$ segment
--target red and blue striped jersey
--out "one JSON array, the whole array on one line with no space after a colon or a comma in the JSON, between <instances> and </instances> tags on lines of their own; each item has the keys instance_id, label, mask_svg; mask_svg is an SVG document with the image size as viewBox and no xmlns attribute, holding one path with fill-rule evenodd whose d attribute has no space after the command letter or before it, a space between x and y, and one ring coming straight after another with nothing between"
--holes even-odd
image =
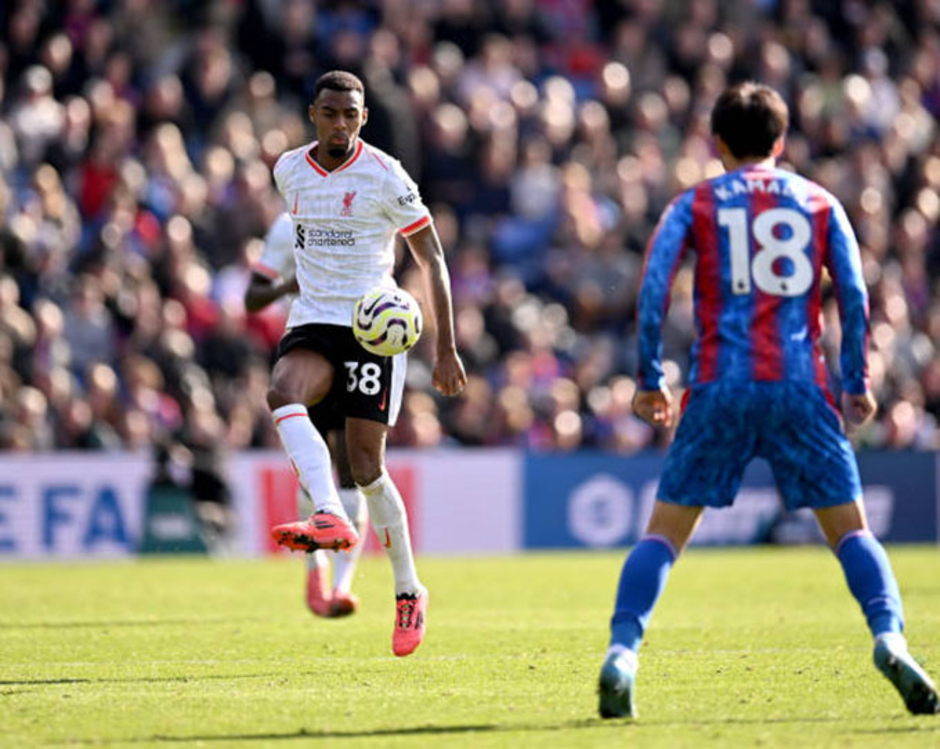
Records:
<instances>
[{"instance_id":1,"label":"red and blue striped jersey","mask_svg":"<svg viewBox=\"0 0 940 749\"><path fill-rule=\"evenodd\" d=\"M668 306L671 283L687 251L696 253L694 298L697 335L693 348L689 384L693 387L718 380L755 381L798 380L817 382L828 394L825 362L819 343L821 323L821 274L824 266L833 280L842 326L840 362L844 391L857 395L867 389L868 300L857 242L844 209L836 198L814 182L783 169L751 165L700 183L677 197L664 212L648 245L639 299L639 387L653 390L663 385L661 327Z\"/></svg>"}]
</instances>

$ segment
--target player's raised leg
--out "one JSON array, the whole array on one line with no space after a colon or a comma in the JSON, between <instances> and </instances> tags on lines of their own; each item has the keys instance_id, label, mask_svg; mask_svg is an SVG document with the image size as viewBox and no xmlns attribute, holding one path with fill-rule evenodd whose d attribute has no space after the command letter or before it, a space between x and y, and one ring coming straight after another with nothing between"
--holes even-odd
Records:
<instances>
[{"instance_id":1,"label":"player's raised leg","mask_svg":"<svg viewBox=\"0 0 940 749\"><path fill-rule=\"evenodd\" d=\"M306 571L305 599L308 609L314 614L321 617L330 616L330 607L331 603L329 579L330 567L329 555L323 550L315 550L307 553L305 561ZM303 488L298 485L297 498L297 505L298 517L307 517L315 512L312 501Z\"/></svg>"},{"instance_id":2,"label":"player's raised leg","mask_svg":"<svg viewBox=\"0 0 940 749\"><path fill-rule=\"evenodd\" d=\"M330 603L330 615L336 617L350 615L358 609L359 599L351 590L356 567L365 544L359 543L344 553L339 553L334 556L334 573ZM361 490L356 486L343 486L342 481L339 493L343 505L359 537L363 538L369 518L366 500Z\"/></svg>"},{"instance_id":3,"label":"player's raised leg","mask_svg":"<svg viewBox=\"0 0 940 749\"><path fill-rule=\"evenodd\" d=\"M373 527L392 565L396 600L396 621L393 636L393 652L399 656L409 655L421 644L425 634L428 599L428 593L418 578L412 550L407 516L402 498L384 467L385 439L387 428L384 424L363 419L347 419L347 437L350 461L354 477L367 501Z\"/></svg>"},{"instance_id":4,"label":"player's raised leg","mask_svg":"<svg viewBox=\"0 0 940 749\"><path fill-rule=\"evenodd\" d=\"M365 529L368 522L368 511L365 499L360 489L356 486L349 462L345 430L345 419L342 419L342 428L330 430L329 444L338 479L340 500L359 537L364 538ZM351 590L355 570L365 544L360 543L343 553L333 554L334 570L330 608L330 616L337 617L348 616L358 609L359 599Z\"/></svg>"},{"instance_id":5,"label":"player's raised leg","mask_svg":"<svg viewBox=\"0 0 940 749\"><path fill-rule=\"evenodd\" d=\"M874 639L874 664L900 693L908 710L914 714L932 714L940 712L940 702L935 684L908 651L906 640L903 634L904 618L900 591L885 549L869 530L861 500L815 510L816 516L822 530L842 566L849 589L860 605Z\"/></svg>"},{"instance_id":6,"label":"player's raised leg","mask_svg":"<svg viewBox=\"0 0 940 749\"><path fill-rule=\"evenodd\" d=\"M309 551L319 548L349 548L357 543L358 537L347 517L334 484L329 451L326 443L308 417L307 405L318 402L329 392L333 376L333 367L320 353L295 347L284 354L275 364L268 396L268 404L280 438L303 487L314 502L316 511L308 520L277 526L271 531L277 542L293 549Z\"/></svg>"},{"instance_id":7,"label":"player's raised leg","mask_svg":"<svg viewBox=\"0 0 940 749\"><path fill-rule=\"evenodd\" d=\"M637 713L635 702L635 678L638 667L637 653L653 609L665 586L669 572L694 531L703 508L699 506L684 506L657 500L645 535L636 545L626 559L621 573L611 625L610 644L601 669L599 680L599 711L602 718L635 717Z\"/></svg>"},{"instance_id":8,"label":"player's raised leg","mask_svg":"<svg viewBox=\"0 0 940 749\"><path fill-rule=\"evenodd\" d=\"M332 602L329 583L330 563L327 553L321 549L307 553L306 560L306 579L305 598L307 606L312 613L321 617L332 617L331 610Z\"/></svg>"}]
</instances>

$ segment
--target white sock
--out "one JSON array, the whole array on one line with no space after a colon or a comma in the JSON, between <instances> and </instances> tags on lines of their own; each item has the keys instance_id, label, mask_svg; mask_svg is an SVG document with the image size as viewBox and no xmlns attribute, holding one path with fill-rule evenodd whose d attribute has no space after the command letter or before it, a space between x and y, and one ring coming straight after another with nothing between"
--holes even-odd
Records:
<instances>
[{"instance_id":1,"label":"white sock","mask_svg":"<svg viewBox=\"0 0 940 749\"><path fill-rule=\"evenodd\" d=\"M298 486L296 500L298 517L303 518L309 517L315 510L315 508L312 500L302 486Z\"/></svg>"},{"instance_id":2,"label":"white sock","mask_svg":"<svg viewBox=\"0 0 940 749\"><path fill-rule=\"evenodd\" d=\"M638 656L636 652L629 649L625 646L619 643L610 646L607 651L605 658L612 656L619 656L624 657L634 672L638 669Z\"/></svg>"},{"instance_id":3,"label":"white sock","mask_svg":"<svg viewBox=\"0 0 940 749\"><path fill-rule=\"evenodd\" d=\"M422 588L416 573L410 540L407 517L401 496L388 474L383 470L381 476L369 485L360 487L366 499L373 526L379 540L385 549L393 569L396 595L407 593L418 593Z\"/></svg>"},{"instance_id":4,"label":"white sock","mask_svg":"<svg viewBox=\"0 0 940 749\"><path fill-rule=\"evenodd\" d=\"M314 506L311 499L302 486L298 486L297 497L297 505L298 517L304 518L310 516L314 511ZM330 560L325 551L321 550L316 551L305 555L306 566L308 570L312 570L322 567L329 569Z\"/></svg>"},{"instance_id":5,"label":"white sock","mask_svg":"<svg viewBox=\"0 0 940 749\"><path fill-rule=\"evenodd\" d=\"M328 554L322 549L320 549L306 554L306 566L309 572L310 571L320 568L325 568L328 572L330 565L330 560Z\"/></svg>"},{"instance_id":6,"label":"white sock","mask_svg":"<svg viewBox=\"0 0 940 749\"><path fill-rule=\"evenodd\" d=\"M326 511L347 519L334 484L329 451L325 441L309 419L306 407L301 404L290 404L271 411L274 423L284 447L299 478L301 484L313 501L317 511Z\"/></svg>"},{"instance_id":7,"label":"white sock","mask_svg":"<svg viewBox=\"0 0 940 749\"><path fill-rule=\"evenodd\" d=\"M368 521L368 512L362 491L357 488L339 488L340 499L361 540L360 542L346 552L336 552L334 558L335 572L334 576L333 591L348 593L351 587L356 565L364 546L364 534L365 526Z\"/></svg>"},{"instance_id":8,"label":"white sock","mask_svg":"<svg viewBox=\"0 0 940 749\"><path fill-rule=\"evenodd\" d=\"M907 652L908 648L906 640L903 634L894 632L887 632L874 637L876 645L883 641L892 650L896 652Z\"/></svg>"}]
</instances>

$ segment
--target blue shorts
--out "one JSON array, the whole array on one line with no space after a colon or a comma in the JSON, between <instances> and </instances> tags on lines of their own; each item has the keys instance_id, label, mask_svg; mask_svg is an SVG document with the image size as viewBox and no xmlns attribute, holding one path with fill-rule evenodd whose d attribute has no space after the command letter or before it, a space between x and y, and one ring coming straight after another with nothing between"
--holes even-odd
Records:
<instances>
[{"instance_id":1,"label":"blue shorts","mask_svg":"<svg viewBox=\"0 0 940 749\"><path fill-rule=\"evenodd\" d=\"M819 387L811 383L790 381L735 383L719 381L702 386L692 392L664 464L658 497L664 501L683 505L721 507L731 505L738 491L745 467L755 456L767 460L771 466L777 487L788 509L829 507L861 498L861 484L855 455L844 433L840 418Z\"/></svg>"}]
</instances>

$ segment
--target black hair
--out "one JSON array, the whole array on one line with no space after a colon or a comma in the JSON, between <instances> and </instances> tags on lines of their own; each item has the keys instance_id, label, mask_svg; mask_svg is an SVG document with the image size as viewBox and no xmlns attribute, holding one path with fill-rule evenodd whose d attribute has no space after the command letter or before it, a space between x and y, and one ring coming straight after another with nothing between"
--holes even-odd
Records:
<instances>
[{"instance_id":1,"label":"black hair","mask_svg":"<svg viewBox=\"0 0 940 749\"><path fill-rule=\"evenodd\" d=\"M786 104L778 92L764 84L748 81L731 86L720 95L711 113L711 132L720 138L736 158L755 157L771 156L775 142L787 131L789 123L789 112Z\"/></svg>"},{"instance_id":2,"label":"black hair","mask_svg":"<svg viewBox=\"0 0 940 749\"><path fill-rule=\"evenodd\" d=\"M338 91L358 91L364 95L364 86L360 78L351 72L339 70L334 70L323 74L316 80L313 99L315 101L322 90L326 89Z\"/></svg>"}]
</instances>

